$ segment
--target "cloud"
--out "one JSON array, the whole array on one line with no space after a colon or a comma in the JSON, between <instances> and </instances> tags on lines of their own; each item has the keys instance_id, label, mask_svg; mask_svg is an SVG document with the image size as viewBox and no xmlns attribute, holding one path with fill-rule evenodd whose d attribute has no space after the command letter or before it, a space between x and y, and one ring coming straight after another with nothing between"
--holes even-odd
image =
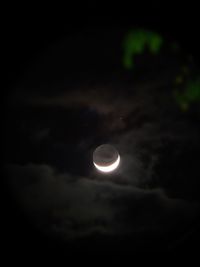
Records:
<instances>
[{"instance_id":1,"label":"cloud","mask_svg":"<svg viewBox=\"0 0 200 267\"><path fill-rule=\"evenodd\" d=\"M14 165L6 166L6 172L8 176L8 180L16 194L16 198L39 228L43 231L51 234L55 234L63 238L74 239L89 236L95 233L111 236L126 236L150 233L157 235L162 234L187 225L190 220L194 219L197 213L198 204L178 199L171 199L167 197L163 190L159 188L151 190L140 189L130 185L120 185L112 181L73 176L66 173L61 173L47 165L34 164L20 165Z\"/></svg>"},{"instance_id":2,"label":"cloud","mask_svg":"<svg viewBox=\"0 0 200 267\"><path fill-rule=\"evenodd\" d=\"M166 77L163 81L161 78L157 81L155 80L148 83L144 81L136 82L134 84L130 85L123 82L115 82L104 84L96 84L98 83L89 84L86 82L71 88L69 85L63 86L62 90L58 90L51 94L39 91L38 88L32 89L16 89L9 97L8 105L13 107L26 106L37 108L56 108L61 108L65 110L68 110L76 108L85 107L91 111L95 111L102 117L101 126L101 131L105 130L111 132L125 130L133 123L142 123L147 118L151 119L157 115L163 103L166 104L167 98L162 89L166 82ZM160 101L155 104L155 94L159 91Z\"/></svg>"}]
</instances>

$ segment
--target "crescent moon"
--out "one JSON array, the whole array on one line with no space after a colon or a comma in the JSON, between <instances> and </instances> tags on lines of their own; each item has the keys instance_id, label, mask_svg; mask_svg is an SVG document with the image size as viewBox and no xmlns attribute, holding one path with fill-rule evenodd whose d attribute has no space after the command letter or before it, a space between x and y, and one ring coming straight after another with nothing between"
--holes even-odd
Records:
<instances>
[{"instance_id":1,"label":"crescent moon","mask_svg":"<svg viewBox=\"0 0 200 267\"><path fill-rule=\"evenodd\" d=\"M93 162L96 168L102 172L105 172L106 173L114 171L118 166L120 162L120 155L118 155L118 157L115 162L111 164L108 166L103 166L99 165L94 162Z\"/></svg>"}]
</instances>

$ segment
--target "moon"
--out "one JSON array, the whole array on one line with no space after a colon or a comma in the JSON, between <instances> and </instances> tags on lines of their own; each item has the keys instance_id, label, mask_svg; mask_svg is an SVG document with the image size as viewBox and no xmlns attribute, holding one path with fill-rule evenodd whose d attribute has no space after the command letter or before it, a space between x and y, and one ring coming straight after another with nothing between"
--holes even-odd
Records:
<instances>
[{"instance_id":1,"label":"moon","mask_svg":"<svg viewBox=\"0 0 200 267\"><path fill-rule=\"evenodd\" d=\"M120 161L120 156L117 150L111 145L107 144L103 144L96 148L93 154L93 163L96 168L97 169L102 172L107 173L114 171L119 165Z\"/></svg>"}]
</instances>

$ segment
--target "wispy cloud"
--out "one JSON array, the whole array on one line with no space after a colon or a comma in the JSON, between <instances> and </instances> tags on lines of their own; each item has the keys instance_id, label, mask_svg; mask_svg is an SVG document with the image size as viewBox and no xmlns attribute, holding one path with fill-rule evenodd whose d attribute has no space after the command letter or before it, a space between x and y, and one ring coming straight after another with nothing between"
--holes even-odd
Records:
<instances>
[{"instance_id":1,"label":"wispy cloud","mask_svg":"<svg viewBox=\"0 0 200 267\"><path fill-rule=\"evenodd\" d=\"M53 234L57 233L60 237L71 238L78 238L82 236L87 236L93 233L100 233L106 235L114 235L118 236L125 235L132 235L140 233L144 234L150 231L151 233L158 234L164 233L174 227L183 227L187 225L188 221L195 217L197 213L198 204L178 199L171 199L166 196L162 189L158 189L148 190L136 188L130 184L126 185L120 185L114 182L83 177L78 177L65 173L60 173L51 167L47 165L28 164L23 166L17 165L11 165L7 166L7 173L9 178L9 182L15 190L17 199L40 228L44 231Z\"/></svg>"}]
</instances>

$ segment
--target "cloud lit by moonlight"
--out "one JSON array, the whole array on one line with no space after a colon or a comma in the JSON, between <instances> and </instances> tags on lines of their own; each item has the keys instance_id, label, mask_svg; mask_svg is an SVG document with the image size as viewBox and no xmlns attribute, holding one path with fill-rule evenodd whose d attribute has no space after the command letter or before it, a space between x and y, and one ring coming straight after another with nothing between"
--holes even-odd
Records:
<instances>
[{"instance_id":1,"label":"cloud lit by moonlight","mask_svg":"<svg viewBox=\"0 0 200 267\"><path fill-rule=\"evenodd\" d=\"M93 154L93 163L96 168L100 171L105 173L109 173L113 171L119 166L120 160L120 156L117 150L112 146L108 144L103 144L96 148Z\"/></svg>"}]
</instances>

